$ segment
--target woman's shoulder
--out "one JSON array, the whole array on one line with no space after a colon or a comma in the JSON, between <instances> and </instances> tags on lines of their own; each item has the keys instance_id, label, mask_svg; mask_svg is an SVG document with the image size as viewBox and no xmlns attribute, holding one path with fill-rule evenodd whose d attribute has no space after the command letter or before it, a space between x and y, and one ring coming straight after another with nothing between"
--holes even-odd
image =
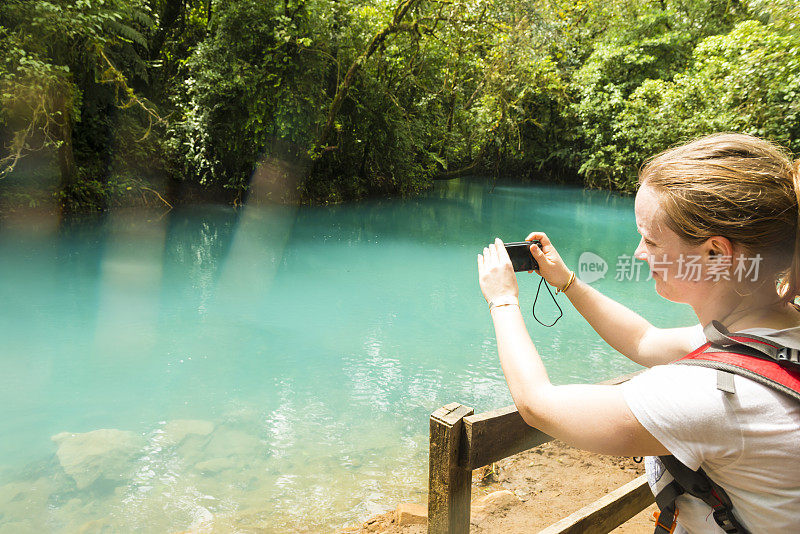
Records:
<instances>
[{"instance_id":1,"label":"woman's shoulder","mask_svg":"<svg viewBox=\"0 0 800 534\"><path fill-rule=\"evenodd\" d=\"M623 396L634 417L679 460L693 469L697 469L701 463L711 457L723 458L731 462L737 455L736 449L741 431L734 418L729 417L730 409L726 400L716 388L716 370L695 366L668 364L653 367L645 370L622 385ZM731 437L735 438L732 444Z\"/></svg>"},{"instance_id":2,"label":"woman's shoulder","mask_svg":"<svg viewBox=\"0 0 800 534\"><path fill-rule=\"evenodd\" d=\"M623 398L636 419L673 454L684 463L695 469L703 462L712 461L716 467L726 465L739 458L748 441L758 442L765 436L775 432L800 436L800 404L792 398L769 387L739 375L734 376L735 394L731 395L717 388L717 370L705 367L675 364L666 364L647 369L623 385Z\"/></svg>"},{"instance_id":3,"label":"woman's shoulder","mask_svg":"<svg viewBox=\"0 0 800 534\"><path fill-rule=\"evenodd\" d=\"M642 411L673 415L680 417L708 419L742 409L768 413L778 405L793 412L800 407L800 403L773 388L739 375L734 375L734 385L737 393L735 403L730 395L718 387L718 373L717 369L696 365L685 365L674 363L654 366L641 372L623 385L623 391L629 406L636 406ZM800 346L800 326L779 330L764 328L754 328L741 331L761 336L793 346ZM706 343L702 326L698 323L689 332L694 349Z\"/></svg>"},{"instance_id":4,"label":"woman's shoulder","mask_svg":"<svg viewBox=\"0 0 800 534\"><path fill-rule=\"evenodd\" d=\"M669 363L671 364L658 365L644 370L637 374L626 384L626 388L639 390L643 393L650 391L668 391L674 394L688 392L698 392L707 385L713 385L716 390L716 370L707 367Z\"/></svg>"},{"instance_id":5,"label":"woman's shoulder","mask_svg":"<svg viewBox=\"0 0 800 534\"><path fill-rule=\"evenodd\" d=\"M698 324L691 326L688 331L689 335L689 341L691 346L693 350L701 346L707 342L706 338L704 334L704 329L702 324Z\"/></svg>"},{"instance_id":6,"label":"woman's shoulder","mask_svg":"<svg viewBox=\"0 0 800 534\"><path fill-rule=\"evenodd\" d=\"M719 387L719 370L698 365L683 365L676 362L646 369L623 385L626 399L630 406L634 404L648 411L688 418L711 419L739 413L743 419L748 419L756 413L760 418L778 411L797 423L800 419L800 402L777 389L735 373L733 379L735 394L732 395ZM800 326L784 333L783 339L800 343ZM761 331L752 334L764 335L769 333Z\"/></svg>"},{"instance_id":7,"label":"woman's shoulder","mask_svg":"<svg viewBox=\"0 0 800 534\"><path fill-rule=\"evenodd\" d=\"M684 365L672 363L651 367L636 375L625 385L627 389L637 392L640 396L652 398L661 395L675 397L675 403L692 404L714 400L719 409L725 409L729 395L718 387L718 369L696 365ZM775 389L740 375L734 375L735 390L737 394L741 393L745 396L759 402L772 403L777 400L800 405L797 401Z\"/></svg>"}]
</instances>

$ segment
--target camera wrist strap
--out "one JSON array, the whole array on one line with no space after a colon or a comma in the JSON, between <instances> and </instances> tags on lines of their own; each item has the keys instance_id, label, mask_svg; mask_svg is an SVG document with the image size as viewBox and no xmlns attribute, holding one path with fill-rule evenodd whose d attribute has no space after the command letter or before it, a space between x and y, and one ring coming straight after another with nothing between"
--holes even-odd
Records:
<instances>
[{"instance_id":1,"label":"camera wrist strap","mask_svg":"<svg viewBox=\"0 0 800 534\"><path fill-rule=\"evenodd\" d=\"M546 283L545 286L553 301L558 309L559 314L551 324L546 324L537 318L535 312L535 306L538 299L539 293L542 285L545 281L544 277L541 277L534 300L532 307L532 314L535 320L540 324L546 327L550 327L554 326L559 319L563 316L563 312L549 287Z\"/></svg>"}]
</instances>

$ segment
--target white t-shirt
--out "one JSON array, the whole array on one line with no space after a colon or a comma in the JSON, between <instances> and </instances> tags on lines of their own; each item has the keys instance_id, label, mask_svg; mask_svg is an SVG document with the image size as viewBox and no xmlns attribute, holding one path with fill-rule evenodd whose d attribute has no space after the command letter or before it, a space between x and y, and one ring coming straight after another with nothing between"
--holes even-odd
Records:
<instances>
[{"instance_id":1,"label":"white t-shirt","mask_svg":"<svg viewBox=\"0 0 800 534\"><path fill-rule=\"evenodd\" d=\"M741 376L734 376L736 394L729 394L717 389L717 371L705 367L677 365L660 365L647 370L622 385L625 400L638 421L676 458L693 470L702 467L715 482L724 488L732 501L734 513L744 526L755 533L781 534L800 531L800 403L784 394ZM691 533L724 533L716 524L707 505L694 497L683 495L676 501L679 525ZM745 330L754 334L776 334L800 341L800 327L780 331L757 329ZM698 324L693 345L697 348L706 341ZM661 474L650 471L648 475L652 481Z\"/></svg>"}]
</instances>

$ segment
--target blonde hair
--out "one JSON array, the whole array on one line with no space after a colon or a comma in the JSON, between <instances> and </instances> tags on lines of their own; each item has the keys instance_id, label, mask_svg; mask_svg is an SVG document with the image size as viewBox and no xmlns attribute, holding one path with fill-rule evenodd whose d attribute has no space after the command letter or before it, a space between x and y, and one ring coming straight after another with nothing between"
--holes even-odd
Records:
<instances>
[{"instance_id":1,"label":"blonde hair","mask_svg":"<svg viewBox=\"0 0 800 534\"><path fill-rule=\"evenodd\" d=\"M775 275L776 290L782 301L800 307L794 301L800 293L800 215L800 160L793 163L787 151L769 142L749 135L726 133L708 136L666 151L649 160L640 171L639 183L654 188L660 198L667 225L686 241L696 245L713 236L722 236L752 254L761 254L767 272Z\"/></svg>"}]
</instances>

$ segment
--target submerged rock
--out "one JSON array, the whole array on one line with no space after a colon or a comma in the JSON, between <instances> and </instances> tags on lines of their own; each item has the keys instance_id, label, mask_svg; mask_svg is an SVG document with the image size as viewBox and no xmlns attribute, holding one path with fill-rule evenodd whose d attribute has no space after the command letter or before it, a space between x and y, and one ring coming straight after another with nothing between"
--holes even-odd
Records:
<instances>
[{"instance_id":1,"label":"submerged rock","mask_svg":"<svg viewBox=\"0 0 800 534\"><path fill-rule=\"evenodd\" d=\"M18 480L0 486L0 532L44 532L46 527L43 518L47 516L49 498L56 490L56 486L52 479L45 477L34 480Z\"/></svg>"},{"instance_id":2,"label":"submerged rock","mask_svg":"<svg viewBox=\"0 0 800 534\"><path fill-rule=\"evenodd\" d=\"M223 471L237 468L236 464L229 458L216 458L200 462L195 465L195 469L205 476L212 476Z\"/></svg>"},{"instance_id":3,"label":"submerged rock","mask_svg":"<svg viewBox=\"0 0 800 534\"><path fill-rule=\"evenodd\" d=\"M78 534L111 534L115 532L119 532L119 526L113 523L110 517L107 517L99 519L95 519L87 522L80 526L78 530Z\"/></svg>"},{"instance_id":4,"label":"submerged rock","mask_svg":"<svg viewBox=\"0 0 800 534\"><path fill-rule=\"evenodd\" d=\"M184 441L189 435L194 435L205 436L211 434L214 429L214 424L209 421L199 420L174 420L166 423L163 429L163 436L164 444L169 445L178 445Z\"/></svg>"},{"instance_id":5,"label":"submerged rock","mask_svg":"<svg viewBox=\"0 0 800 534\"><path fill-rule=\"evenodd\" d=\"M223 428L215 432L206 446L204 450L204 456L215 458L238 457L250 461L264 454L266 447L258 438L248 433L235 429Z\"/></svg>"},{"instance_id":6,"label":"submerged rock","mask_svg":"<svg viewBox=\"0 0 800 534\"><path fill-rule=\"evenodd\" d=\"M145 439L132 432L113 429L100 429L85 433L75 433L63 432L50 438L58 445L57 456L60 464L65 473L75 481L78 489L84 489L101 479L116 481L129 474L133 466L132 461L142 450L145 445Z\"/></svg>"}]
</instances>

